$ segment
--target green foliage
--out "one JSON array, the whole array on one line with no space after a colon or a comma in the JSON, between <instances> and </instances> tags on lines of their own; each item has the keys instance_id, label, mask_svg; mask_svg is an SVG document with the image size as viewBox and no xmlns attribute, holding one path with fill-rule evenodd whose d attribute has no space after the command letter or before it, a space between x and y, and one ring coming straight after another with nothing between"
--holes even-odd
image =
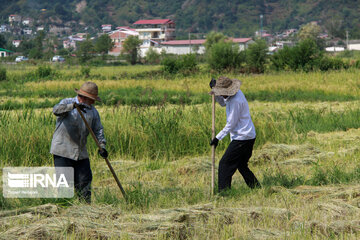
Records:
<instances>
[{"instance_id":1,"label":"green foliage","mask_svg":"<svg viewBox=\"0 0 360 240\"><path fill-rule=\"evenodd\" d=\"M314 23L309 23L303 26L302 26L297 36L299 40L304 41L302 40L310 39L314 40L315 42L321 32L321 30L320 26Z\"/></svg>"},{"instance_id":2,"label":"green foliage","mask_svg":"<svg viewBox=\"0 0 360 240\"><path fill-rule=\"evenodd\" d=\"M314 40L310 39L306 39L298 43L299 44L292 48L285 47L284 49L280 50L276 53L274 55L271 59L271 61L275 69L279 70L290 69L294 71L298 70L309 71L317 69L317 63L322 59L323 55L322 51L319 48Z\"/></svg>"},{"instance_id":3,"label":"green foliage","mask_svg":"<svg viewBox=\"0 0 360 240\"><path fill-rule=\"evenodd\" d=\"M43 78L53 75L55 71L49 66L39 66L36 71L36 76L39 78Z\"/></svg>"},{"instance_id":4,"label":"green foliage","mask_svg":"<svg viewBox=\"0 0 360 240\"><path fill-rule=\"evenodd\" d=\"M87 66L82 66L80 71L82 76L84 76L86 78L90 77L90 74L91 68Z\"/></svg>"},{"instance_id":5,"label":"green foliage","mask_svg":"<svg viewBox=\"0 0 360 240\"><path fill-rule=\"evenodd\" d=\"M217 71L221 71L227 69L235 69L241 66L243 59L242 55L239 51L239 47L231 42L227 42L221 41L220 42L212 44L211 48L210 48L208 53L207 60L208 63L210 68Z\"/></svg>"},{"instance_id":6,"label":"green foliage","mask_svg":"<svg viewBox=\"0 0 360 240\"><path fill-rule=\"evenodd\" d=\"M0 34L0 48L6 48L6 44L7 42L3 34Z\"/></svg>"},{"instance_id":7,"label":"green foliage","mask_svg":"<svg viewBox=\"0 0 360 240\"><path fill-rule=\"evenodd\" d=\"M147 52L146 51L145 61L146 63L151 64L159 64L160 62L160 57L161 55L155 50L154 50L151 46Z\"/></svg>"},{"instance_id":8,"label":"green foliage","mask_svg":"<svg viewBox=\"0 0 360 240\"><path fill-rule=\"evenodd\" d=\"M165 57L161 62L162 67L163 65L163 70L165 73L172 74L176 74L179 70L178 62L176 58L168 56L169 57Z\"/></svg>"},{"instance_id":9,"label":"green foliage","mask_svg":"<svg viewBox=\"0 0 360 240\"><path fill-rule=\"evenodd\" d=\"M274 173L267 171L264 173L262 185L266 187L277 186L282 186L288 188L293 188L302 185L306 185L321 186L331 184L342 184L356 182L360 180L360 166L356 167L356 168L349 172L344 171L342 168L336 165L331 167L322 167L315 163L312 174L307 179L303 176L298 174L296 175L291 175L286 173L280 172Z\"/></svg>"},{"instance_id":10,"label":"green foliage","mask_svg":"<svg viewBox=\"0 0 360 240\"><path fill-rule=\"evenodd\" d=\"M268 57L267 53L268 51L267 44L265 40L256 40L255 43L251 44L246 51L246 56L247 62L251 69L252 69L251 72L254 72L263 73L265 68L265 64Z\"/></svg>"},{"instance_id":11,"label":"green foliage","mask_svg":"<svg viewBox=\"0 0 360 240\"><path fill-rule=\"evenodd\" d=\"M90 60L93 56L94 51L95 53L95 48L90 38L88 36L87 39L79 44L79 48L77 52L77 54L80 59L80 63L85 63Z\"/></svg>"},{"instance_id":12,"label":"green foliage","mask_svg":"<svg viewBox=\"0 0 360 240\"><path fill-rule=\"evenodd\" d=\"M95 48L96 52L97 52L103 55L103 56L109 52L114 46L114 44L108 34L102 34L97 40L95 44Z\"/></svg>"},{"instance_id":13,"label":"green foliage","mask_svg":"<svg viewBox=\"0 0 360 240\"><path fill-rule=\"evenodd\" d=\"M350 63L344 61L338 57L329 57L323 54L323 53L316 44L314 40L310 39L305 39L307 40L302 41L296 46L292 48L286 47L273 55L271 59L272 67L276 70L292 70L294 71L299 70L306 71L319 70L323 71L334 70L346 69L350 67ZM350 53L344 53L342 57L346 56ZM352 65L356 67L356 62Z\"/></svg>"},{"instance_id":14,"label":"green foliage","mask_svg":"<svg viewBox=\"0 0 360 240\"><path fill-rule=\"evenodd\" d=\"M29 58L32 59L41 59L43 56L43 52L37 48L32 48L29 52Z\"/></svg>"},{"instance_id":15,"label":"green foliage","mask_svg":"<svg viewBox=\"0 0 360 240\"><path fill-rule=\"evenodd\" d=\"M0 68L0 81L4 81L7 80L7 72L5 68L1 67Z\"/></svg>"},{"instance_id":16,"label":"green foliage","mask_svg":"<svg viewBox=\"0 0 360 240\"><path fill-rule=\"evenodd\" d=\"M161 63L163 67L163 71L168 74L175 74L179 72L186 75L196 72L198 69L197 63L196 56L195 54L185 54L187 55L182 55L177 57L173 56L168 56L163 59Z\"/></svg>"},{"instance_id":17,"label":"green foliage","mask_svg":"<svg viewBox=\"0 0 360 240\"><path fill-rule=\"evenodd\" d=\"M318 61L317 65L318 67L321 71L336 70L344 69L349 68L349 64L345 63L342 59L338 58L333 58L325 56Z\"/></svg>"},{"instance_id":18,"label":"green foliage","mask_svg":"<svg viewBox=\"0 0 360 240\"><path fill-rule=\"evenodd\" d=\"M194 54L185 54L180 57L180 62L179 66L180 70L183 74L189 74L193 72L196 72L198 69L196 55Z\"/></svg>"},{"instance_id":19,"label":"green foliage","mask_svg":"<svg viewBox=\"0 0 360 240\"><path fill-rule=\"evenodd\" d=\"M281 172L273 173L266 171L263 177L262 187L263 186L267 187L274 186L282 186L288 188L292 188L303 184L304 182L304 177L302 176L291 176Z\"/></svg>"},{"instance_id":20,"label":"green foliage","mask_svg":"<svg viewBox=\"0 0 360 240\"><path fill-rule=\"evenodd\" d=\"M225 41L227 37L223 34L219 32L211 31L206 37L205 48L206 52L210 51L211 47L216 43L223 42Z\"/></svg>"},{"instance_id":21,"label":"green foliage","mask_svg":"<svg viewBox=\"0 0 360 240\"><path fill-rule=\"evenodd\" d=\"M137 63L138 59L140 58L139 55L140 46L142 43L142 41L137 37L139 36L134 36L130 35L132 36L127 37L123 44L123 53L126 54L126 57L129 63L133 65Z\"/></svg>"}]
</instances>

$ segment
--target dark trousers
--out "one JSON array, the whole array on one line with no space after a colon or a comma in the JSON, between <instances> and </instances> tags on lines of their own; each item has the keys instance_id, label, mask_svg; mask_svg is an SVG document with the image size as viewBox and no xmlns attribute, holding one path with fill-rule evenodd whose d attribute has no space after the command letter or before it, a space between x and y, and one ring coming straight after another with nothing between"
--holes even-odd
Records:
<instances>
[{"instance_id":1,"label":"dark trousers","mask_svg":"<svg viewBox=\"0 0 360 240\"><path fill-rule=\"evenodd\" d=\"M248 162L252 154L253 147L255 139L249 140L233 140L229 145L225 153L221 159L219 163L218 176L218 186L219 192L228 188L231 188L231 183L233 174L238 170L243 177L247 185L251 188L260 187L260 184L253 173L248 167Z\"/></svg>"},{"instance_id":2,"label":"dark trousers","mask_svg":"<svg viewBox=\"0 0 360 240\"><path fill-rule=\"evenodd\" d=\"M55 155L54 156L54 164L55 168L58 167L73 167L74 171L74 185L75 189L81 200L84 200L88 203L92 202L91 201L91 192L92 172L90 167L90 163L89 159L85 159L76 161L71 159Z\"/></svg>"}]
</instances>

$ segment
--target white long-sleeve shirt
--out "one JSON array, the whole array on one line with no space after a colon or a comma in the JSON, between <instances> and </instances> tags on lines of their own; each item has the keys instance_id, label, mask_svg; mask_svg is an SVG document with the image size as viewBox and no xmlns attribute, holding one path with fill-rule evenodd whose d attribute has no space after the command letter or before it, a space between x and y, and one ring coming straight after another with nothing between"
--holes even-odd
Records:
<instances>
[{"instance_id":1,"label":"white long-sleeve shirt","mask_svg":"<svg viewBox=\"0 0 360 240\"><path fill-rule=\"evenodd\" d=\"M254 125L251 118L247 100L240 89L236 94L225 99L221 96L216 96L216 101L222 106L226 106L227 123L223 129L217 134L216 138L220 140L230 133L231 140L247 140L254 139L256 136L255 126Z\"/></svg>"}]
</instances>

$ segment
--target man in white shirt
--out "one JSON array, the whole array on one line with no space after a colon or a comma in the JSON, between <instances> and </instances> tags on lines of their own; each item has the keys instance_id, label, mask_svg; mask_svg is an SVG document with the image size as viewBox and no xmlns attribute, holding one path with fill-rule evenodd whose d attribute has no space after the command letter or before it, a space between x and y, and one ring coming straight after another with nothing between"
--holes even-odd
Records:
<instances>
[{"instance_id":1,"label":"man in white shirt","mask_svg":"<svg viewBox=\"0 0 360 240\"><path fill-rule=\"evenodd\" d=\"M220 192L231 187L232 176L238 169L247 184L250 188L260 187L260 184L253 173L248 167L248 162L251 156L256 136L255 128L251 118L247 101L244 95L240 89L241 81L224 77L219 77L218 81L212 80L209 85L212 89L211 94L215 94L216 101L222 106L226 106L227 122L225 126L216 136L211 142L210 145L217 146L220 139L221 140L230 133L231 142L219 163L218 176L218 188Z\"/></svg>"}]
</instances>

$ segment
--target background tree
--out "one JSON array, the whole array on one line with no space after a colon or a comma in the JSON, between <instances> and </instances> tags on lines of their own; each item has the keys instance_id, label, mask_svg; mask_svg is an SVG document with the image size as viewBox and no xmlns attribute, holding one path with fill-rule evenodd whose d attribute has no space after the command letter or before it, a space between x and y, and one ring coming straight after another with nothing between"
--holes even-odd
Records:
<instances>
[{"instance_id":1,"label":"background tree","mask_svg":"<svg viewBox=\"0 0 360 240\"><path fill-rule=\"evenodd\" d=\"M239 47L231 42L227 42L221 41L220 42L214 43L208 51L207 57L207 61L209 65L210 68L214 70L219 71L226 69L230 70L233 69L240 67L243 60L242 56L239 51Z\"/></svg>"},{"instance_id":2,"label":"background tree","mask_svg":"<svg viewBox=\"0 0 360 240\"><path fill-rule=\"evenodd\" d=\"M266 41L260 39L255 41L255 43L251 44L246 51L246 54L247 62L252 69L252 71L258 72L260 73L264 72L265 68L264 68L268 55L267 56L268 49Z\"/></svg>"},{"instance_id":3,"label":"background tree","mask_svg":"<svg viewBox=\"0 0 360 240\"><path fill-rule=\"evenodd\" d=\"M301 41L303 41L307 39L310 39L314 41L320 49L323 49L325 46L325 44L324 40L319 38L321 31L321 30L320 26L315 23L311 22L313 23L309 23L301 27L297 36L297 38Z\"/></svg>"},{"instance_id":4,"label":"background tree","mask_svg":"<svg viewBox=\"0 0 360 240\"><path fill-rule=\"evenodd\" d=\"M124 42L123 44L123 48L122 52L127 55L127 59L133 66L138 61L139 55L140 46L142 43L142 41L137 37L139 36L129 36Z\"/></svg>"},{"instance_id":5,"label":"background tree","mask_svg":"<svg viewBox=\"0 0 360 240\"><path fill-rule=\"evenodd\" d=\"M298 39L301 41L306 39L310 39L315 40L318 38L321 32L321 30L320 26L315 23L309 23L301 27L298 34Z\"/></svg>"},{"instance_id":6,"label":"background tree","mask_svg":"<svg viewBox=\"0 0 360 240\"><path fill-rule=\"evenodd\" d=\"M7 42L6 41L5 37L1 34L0 35L0 48L5 48Z\"/></svg>"},{"instance_id":7,"label":"background tree","mask_svg":"<svg viewBox=\"0 0 360 240\"><path fill-rule=\"evenodd\" d=\"M43 42L46 36L44 31L39 31L37 34L37 35L33 42L33 48L30 49L29 54L29 58L40 59L43 57Z\"/></svg>"},{"instance_id":8,"label":"background tree","mask_svg":"<svg viewBox=\"0 0 360 240\"><path fill-rule=\"evenodd\" d=\"M331 18L325 22L325 27L327 30L330 36L334 38L339 38L344 39L346 36L345 31L344 20L340 18Z\"/></svg>"},{"instance_id":9,"label":"background tree","mask_svg":"<svg viewBox=\"0 0 360 240\"><path fill-rule=\"evenodd\" d=\"M114 46L114 44L113 42L109 36L110 35L104 34L97 39L97 40L95 44L95 48L96 52L100 53L103 57L104 59L109 50L110 51Z\"/></svg>"},{"instance_id":10,"label":"background tree","mask_svg":"<svg viewBox=\"0 0 360 240\"><path fill-rule=\"evenodd\" d=\"M159 64L160 62L160 54L155 50L151 47L150 47L148 51L146 53L145 59L146 63L151 64Z\"/></svg>"},{"instance_id":11,"label":"background tree","mask_svg":"<svg viewBox=\"0 0 360 240\"><path fill-rule=\"evenodd\" d=\"M212 46L214 44L223 41L227 38L224 34L217 32L211 31L206 37L206 42L204 43L206 52L208 52Z\"/></svg>"},{"instance_id":12,"label":"background tree","mask_svg":"<svg viewBox=\"0 0 360 240\"><path fill-rule=\"evenodd\" d=\"M92 56L95 51L95 49L92 41L88 35L86 39L87 40L85 40L79 44L79 48L78 49L77 54L81 63L84 63L88 61L92 58Z\"/></svg>"}]
</instances>

